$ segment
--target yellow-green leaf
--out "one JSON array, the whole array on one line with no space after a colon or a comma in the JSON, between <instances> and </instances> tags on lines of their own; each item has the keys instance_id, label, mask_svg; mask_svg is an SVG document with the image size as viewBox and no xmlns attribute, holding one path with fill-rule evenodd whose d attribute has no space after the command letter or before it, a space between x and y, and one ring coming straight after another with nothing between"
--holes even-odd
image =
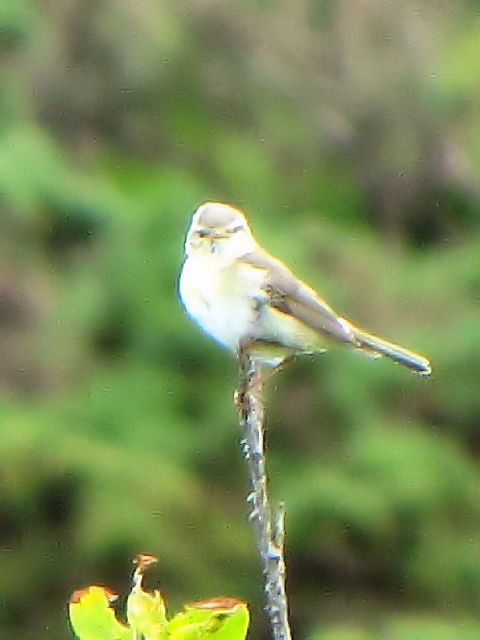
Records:
<instances>
[{"instance_id":1,"label":"yellow-green leaf","mask_svg":"<svg viewBox=\"0 0 480 640\"><path fill-rule=\"evenodd\" d=\"M128 622L133 631L144 635L147 640L160 640L165 637L165 629L167 624L165 604L159 591L155 590L152 594L143 590L140 585L135 585L130 594L127 601L127 616Z\"/></svg>"},{"instance_id":2,"label":"yellow-green leaf","mask_svg":"<svg viewBox=\"0 0 480 640\"><path fill-rule=\"evenodd\" d=\"M170 622L168 626L168 634L172 640L244 640L248 629L249 619L249 614L247 606L244 602L231 598L220 597L187 605L184 612L177 614Z\"/></svg>"},{"instance_id":3,"label":"yellow-green leaf","mask_svg":"<svg viewBox=\"0 0 480 640\"><path fill-rule=\"evenodd\" d=\"M70 600L69 607L70 621L74 632L80 640L132 640L132 635L129 629L118 621L110 605L115 596L106 588L98 586L92 586L74 592Z\"/></svg>"}]
</instances>

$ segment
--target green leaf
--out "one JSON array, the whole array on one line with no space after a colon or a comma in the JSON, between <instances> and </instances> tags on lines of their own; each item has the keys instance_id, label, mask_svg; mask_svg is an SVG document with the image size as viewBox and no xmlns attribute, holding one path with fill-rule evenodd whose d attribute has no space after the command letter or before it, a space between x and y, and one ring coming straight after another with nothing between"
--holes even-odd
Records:
<instances>
[{"instance_id":1,"label":"green leaf","mask_svg":"<svg viewBox=\"0 0 480 640\"><path fill-rule=\"evenodd\" d=\"M244 602L232 598L221 597L186 605L185 611L178 614L169 622L167 632L172 640L203 640L207 638L211 640L244 640L248 629L249 619L249 614L247 606Z\"/></svg>"},{"instance_id":2,"label":"green leaf","mask_svg":"<svg viewBox=\"0 0 480 640\"><path fill-rule=\"evenodd\" d=\"M70 621L75 634L81 640L132 640L133 636L129 629L118 621L110 605L116 596L103 587L97 586L91 586L73 593L69 605L69 611Z\"/></svg>"},{"instance_id":3,"label":"green leaf","mask_svg":"<svg viewBox=\"0 0 480 640\"><path fill-rule=\"evenodd\" d=\"M152 594L143 590L140 584L133 587L127 601L127 618L132 630L133 631L143 635L147 640L160 640L165 637L165 629L167 624L165 604L159 591L155 590Z\"/></svg>"}]
</instances>

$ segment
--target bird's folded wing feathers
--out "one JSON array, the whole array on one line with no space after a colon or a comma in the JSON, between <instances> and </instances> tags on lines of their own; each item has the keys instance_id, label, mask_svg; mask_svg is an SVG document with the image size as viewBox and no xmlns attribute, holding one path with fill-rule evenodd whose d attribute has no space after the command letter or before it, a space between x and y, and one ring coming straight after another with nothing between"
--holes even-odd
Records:
<instances>
[{"instance_id":1,"label":"bird's folded wing feathers","mask_svg":"<svg viewBox=\"0 0 480 640\"><path fill-rule=\"evenodd\" d=\"M241 260L259 269L265 270L265 279L263 289L268 298L270 305L283 313L293 316L312 329L326 334L338 340L348 343L355 343L355 338L349 323L338 316L329 305L279 261L260 248L256 248L255 250L244 255Z\"/></svg>"}]
</instances>

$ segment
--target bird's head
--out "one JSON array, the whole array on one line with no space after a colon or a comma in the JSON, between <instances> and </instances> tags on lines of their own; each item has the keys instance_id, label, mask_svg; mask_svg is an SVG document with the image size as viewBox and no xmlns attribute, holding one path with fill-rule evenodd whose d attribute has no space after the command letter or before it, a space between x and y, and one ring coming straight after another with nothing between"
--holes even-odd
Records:
<instances>
[{"instance_id":1,"label":"bird's head","mask_svg":"<svg viewBox=\"0 0 480 640\"><path fill-rule=\"evenodd\" d=\"M212 254L227 260L239 257L252 250L255 246L255 242L244 214L239 210L227 204L214 202L207 202L199 207L194 214L186 237L185 248L187 255L191 255L195 253Z\"/></svg>"}]
</instances>

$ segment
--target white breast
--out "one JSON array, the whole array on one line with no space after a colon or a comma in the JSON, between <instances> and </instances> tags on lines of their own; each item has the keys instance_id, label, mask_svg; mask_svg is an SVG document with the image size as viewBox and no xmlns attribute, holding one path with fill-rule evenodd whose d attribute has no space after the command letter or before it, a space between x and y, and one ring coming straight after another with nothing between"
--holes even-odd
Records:
<instances>
[{"instance_id":1,"label":"white breast","mask_svg":"<svg viewBox=\"0 0 480 640\"><path fill-rule=\"evenodd\" d=\"M191 256L186 259L183 267L179 285L180 296L187 312L200 326L205 332L222 345L232 350L237 350L241 338L252 334L255 317L255 299L262 296L260 284L264 276L263 271L242 266L236 261L227 265L220 265L215 257L204 254L200 257Z\"/></svg>"}]
</instances>

